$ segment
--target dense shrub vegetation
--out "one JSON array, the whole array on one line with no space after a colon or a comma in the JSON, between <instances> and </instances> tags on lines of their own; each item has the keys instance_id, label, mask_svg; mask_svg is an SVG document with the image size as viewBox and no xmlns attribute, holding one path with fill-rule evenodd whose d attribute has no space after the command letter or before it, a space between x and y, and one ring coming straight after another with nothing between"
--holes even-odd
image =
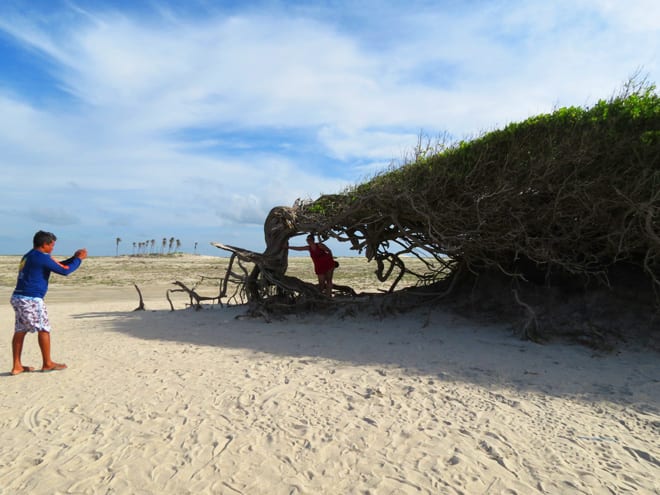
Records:
<instances>
[{"instance_id":1,"label":"dense shrub vegetation","mask_svg":"<svg viewBox=\"0 0 660 495\"><path fill-rule=\"evenodd\" d=\"M479 299L477 287L491 287L480 299L494 298L502 304L502 293L526 309L537 325L538 314L522 300L536 286L564 294L585 294L603 289L619 294L634 292L634 299L650 301L649 309L657 310L660 291L660 99L653 85L631 83L618 95L587 108L569 107L514 123L470 141L459 142L435 153L436 147L419 148L415 154L416 159L336 195L323 196L310 203L296 205L296 223L302 230L314 231L352 243L353 248L377 262L381 278L405 269L405 255L413 254L433 261L427 273L419 274L420 282L437 282L460 292L461 286Z\"/></svg>"}]
</instances>

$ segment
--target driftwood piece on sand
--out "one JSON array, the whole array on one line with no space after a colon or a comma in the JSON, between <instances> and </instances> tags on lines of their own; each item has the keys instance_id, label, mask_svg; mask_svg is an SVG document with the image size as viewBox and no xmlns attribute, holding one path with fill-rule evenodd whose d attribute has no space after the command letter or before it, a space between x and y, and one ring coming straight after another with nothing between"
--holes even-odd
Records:
<instances>
[{"instance_id":1,"label":"driftwood piece on sand","mask_svg":"<svg viewBox=\"0 0 660 495\"><path fill-rule=\"evenodd\" d=\"M168 289L166 293L166 297L170 305L172 311L174 311L174 307L169 294L173 292L185 292L190 297L190 306L198 310L202 308L201 303L207 301L216 302L222 305L221 301L222 293L221 293L216 296L203 296L199 294L193 289L188 287L183 283L179 281L176 281L172 284L181 288L177 289Z\"/></svg>"},{"instance_id":2,"label":"driftwood piece on sand","mask_svg":"<svg viewBox=\"0 0 660 495\"><path fill-rule=\"evenodd\" d=\"M144 311L145 307L143 297L141 292L137 284L133 284L138 294L139 298L139 303L138 307L135 308L134 311Z\"/></svg>"}]
</instances>

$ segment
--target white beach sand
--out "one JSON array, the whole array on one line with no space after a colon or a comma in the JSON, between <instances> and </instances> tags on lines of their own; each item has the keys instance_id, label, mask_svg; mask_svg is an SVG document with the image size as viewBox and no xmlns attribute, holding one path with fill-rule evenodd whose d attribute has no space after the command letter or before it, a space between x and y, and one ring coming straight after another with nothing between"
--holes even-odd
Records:
<instances>
[{"instance_id":1,"label":"white beach sand","mask_svg":"<svg viewBox=\"0 0 660 495\"><path fill-rule=\"evenodd\" d=\"M172 313L163 293L172 273L153 274L154 280L140 279L148 311L133 312L138 300L129 275L112 285L84 279L96 262L92 258L63 284L54 279L46 299L53 328L53 357L68 364L68 370L10 376L13 312L8 302L13 285L0 285L0 319L5 327L0 349L5 364L0 377L0 494L574 494L660 494L660 362L658 353L628 346L608 355L564 343L539 345L518 340L506 326L477 324L438 308L380 320L364 315L349 318L309 316L267 323L260 319L235 319L245 308L212 306L200 311L179 307ZM40 366L40 357L35 335L26 337L23 364Z\"/></svg>"}]
</instances>

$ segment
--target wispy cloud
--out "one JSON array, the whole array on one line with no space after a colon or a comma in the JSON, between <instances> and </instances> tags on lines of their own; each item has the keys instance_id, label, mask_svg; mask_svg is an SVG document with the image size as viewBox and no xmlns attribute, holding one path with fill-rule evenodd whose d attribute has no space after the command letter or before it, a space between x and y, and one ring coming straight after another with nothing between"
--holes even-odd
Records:
<instances>
[{"instance_id":1,"label":"wispy cloud","mask_svg":"<svg viewBox=\"0 0 660 495\"><path fill-rule=\"evenodd\" d=\"M397 159L413 147L420 131L433 136L446 131L457 140L562 105L586 105L608 96L639 67L655 78L660 74L660 7L648 0L625 5L612 1L580 0L545 3L527 1L483 2L334 2L332 8L284 2L265 2L247 7L208 3L155 3L147 8L101 1L95 3L55 2L50 10L28 10L17 0L0 6L0 35L5 42L0 57L40 74L39 87L26 89L12 74L0 75L0 138L6 187L21 192L12 196L13 207L24 208L27 221L57 225L79 221L81 237L92 228L129 238L132 231L196 226L199 236L216 239L225 232L261 222L272 206L339 190ZM52 216L30 209L35 197L51 201ZM123 225L127 233L114 232Z\"/></svg>"}]
</instances>

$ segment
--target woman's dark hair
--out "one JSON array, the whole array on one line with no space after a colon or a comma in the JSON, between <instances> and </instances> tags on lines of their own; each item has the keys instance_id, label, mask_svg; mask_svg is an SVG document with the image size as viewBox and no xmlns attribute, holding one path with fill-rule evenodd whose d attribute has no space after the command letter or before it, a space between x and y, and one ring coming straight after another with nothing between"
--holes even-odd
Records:
<instances>
[{"instance_id":1,"label":"woman's dark hair","mask_svg":"<svg viewBox=\"0 0 660 495\"><path fill-rule=\"evenodd\" d=\"M54 233L39 230L34 236L33 239L33 247L36 248L43 246L44 244L48 244L52 242L57 240L57 239Z\"/></svg>"}]
</instances>

